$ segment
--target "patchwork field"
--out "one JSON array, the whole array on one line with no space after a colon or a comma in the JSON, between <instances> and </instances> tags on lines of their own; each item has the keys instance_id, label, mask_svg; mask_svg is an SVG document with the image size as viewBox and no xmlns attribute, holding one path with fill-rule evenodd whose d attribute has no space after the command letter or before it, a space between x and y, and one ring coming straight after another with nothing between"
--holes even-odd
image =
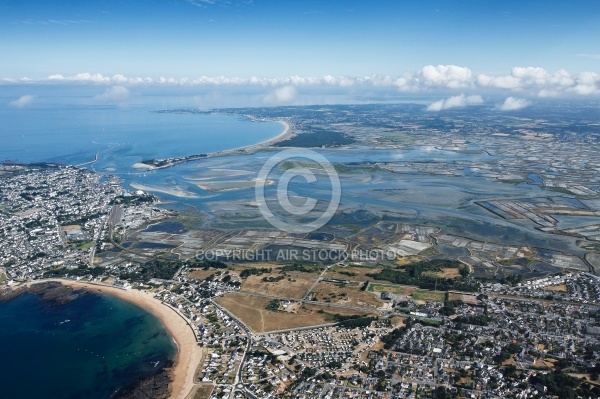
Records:
<instances>
[{"instance_id":1,"label":"patchwork field","mask_svg":"<svg viewBox=\"0 0 600 399\"><path fill-rule=\"evenodd\" d=\"M321 281L312 292L314 301L315 300L345 305L377 309L381 307L385 302L373 293L360 290L360 285L345 285Z\"/></svg>"},{"instance_id":2,"label":"patchwork field","mask_svg":"<svg viewBox=\"0 0 600 399\"><path fill-rule=\"evenodd\" d=\"M393 327L396 328L403 327L405 324L406 318L397 316L395 316L390 319L390 320Z\"/></svg>"},{"instance_id":3,"label":"patchwork field","mask_svg":"<svg viewBox=\"0 0 600 399\"><path fill-rule=\"evenodd\" d=\"M476 295L469 294L465 294L454 292L449 292L448 295L448 300L453 301L459 300L469 304L477 305L479 302Z\"/></svg>"},{"instance_id":4,"label":"patchwork field","mask_svg":"<svg viewBox=\"0 0 600 399\"><path fill-rule=\"evenodd\" d=\"M416 289L411 298L415 301L431 302L434 301L440 302L444 302L446 292L438 291L432 291Z\"/></svg>"},{"instance_id":5,"label":"patchwork field","mask_svg":"<svg viewBox=\"0 0 600 399\"><path fill-rule=\"evenodd\" d=\"M369 292L390 292L397 295L411 296L414 301L427 302L437 301L444 302L446 294L446 291L432 291L420 289L416 287L399 285L388 284L370 283L368 289Z\"/></svg>"},{"instance_id":6,"label":"patchwork field","mask_svg":"<svg viewBox=\"0 0 600 399\"><path fill-rule=\"evenodd\" d=\"M454 292L450 292L448 295L448 299L451 301L463 300L463 294Z\"/></svg>"},{"instance_id":7,"label":"patchwork field","mask_svg":"<svg viewBox=\"0 0 600 399\"><path fill-rule=\"evenodd\" d=\"M241 286L241 290L255 293L299 299L303 298L320 276L320 272L285 271L281 271L282 266L269 264L253 264L252 268L268 268L272 270L270 273L263 273L259 275L252 275L247 277ZM237 273L244 268L236 267Z\"/></svg>"},{"instance_id":8,"label":"patchwork field","mask_svg":"<svg viewBox=\"0 0 600 399\"><path fill-rule=\"evenodd\" d=\"M296 313L292 313L277 311L270 311L265 308L271 300L268 298L257 297L238 293L229 293L217 299L215 301L233 314L252 329L252 331L258 333L286 329L319 325L335 322L332 316L333 313L345 315L355 314L359 314L359 312L342 309L321 307L314 305L307 305L300 307Z\"/></svg>"},{"instance_id":9,"label":"patchwork field","mask_svg":"<svg viewBox=\"0 0 600 399\"><path fill-rule=\"evenodd\" d=\"M211 269L207 270L201 269L189 269L191 270L187 273L190 278L194 278L199 280L203 280L212 275L220 271L219 269Z\"/></svg>"},{"instance_id":10,"label":"patchwork field","mask_svg":"<svg viewBox=\"0 0 600 399\"><path fill-rule=\"evenodd\" d=\"M354 266L346 267L334 266L327 270L323 277L326 277L351 281L367 281L371 282L376 280L371 277L367 276L367 274L372 274L381 272L382 268L376 268L360 267Z\"/></svg>"},{"instance_id":11,"label":"patchwork field","mask_svg":"<svg viewBox=\"0 0 600 399\"><path fill-rule=\"evenodd\" d=\"M201 384L196 387L196 388L188 397L188 398L195 399L209 399L211 395L214 388L214 385L210 384Z\"/></svg>"},{"instance_id":12,"label":"patchwork field","mask_svg":"<svg viewBox=\"0 0 600 399\"><path fill-rule=\"evenodd\" d=\"M561 284L563 285L549 286L545 287L545 290L561 292L568 292L567 286L565 284Z\"/></svg>"},{"instance_id":13,"label":"patchwork field","mask_svg":"<svg viewBox=\"0 0 600 399\"><path fill-rule=\"evenodd\" d=\"M374 283L370 283L368 289L369 292L391 292L392 294L410 296L416 291L416 287L398 285L388 284Z\"/></svg>"},{"instance_id":14,"label":"patchwork field","mask_svg":"<svg viewBox=\"0 0 600 399\"><path fill-rule=\"evenodd\" d=\"M429 275L435 277L451 279L454 279L460 277L460 270L457 268L442 268L442 270L438 272L424 272L423 275Z\"/></svg>"}]
</instances>

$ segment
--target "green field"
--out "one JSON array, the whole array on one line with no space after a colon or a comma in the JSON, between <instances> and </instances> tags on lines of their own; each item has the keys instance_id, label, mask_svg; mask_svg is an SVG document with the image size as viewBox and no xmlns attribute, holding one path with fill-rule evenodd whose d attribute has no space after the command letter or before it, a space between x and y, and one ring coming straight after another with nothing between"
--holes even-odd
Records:
<instances>
[{"instance_id":1,"label":"green field","mask_svg":"<svg viewBox=\"0 0 600 399\"><path fill-rule=\"evenodd\" d=\"M398 285L393 285L374 283L370 283L368 289L369 292L390 292L394 294L401 295L410 295L410 293L414 288Z\"/></svg>"},{"instance_id":2,"label":"green field","mask_svg":"<svg viewBox=\"0 0 600 399\"><path fill-rule=\"evenodd\" d=\"M387 284L371 283L368 288L368 292L391 292L392 294L410 296L415 300L428 302L435 301L444 302L446 293L445 291L434 291L419 289L413 286Z\"/></svg>"},{"instance_id":3,"label":"green field","mask_svg":"<svg viewBox=\"0 0 600 399\"><path fill-rule=\"evenodd\" d=\"M433 291L417 289L413 294L412 297L413 300L419 300L428 302L433 301L444 302L445 298L446 292L440 291Z\"/></svg>"},{"instance_id":4,"label":"green field","mask_svg":"<svg viewBox=\"0 0 600 399\"><path fill-rule=\"evenodd\" d=\"M75 248L82 251L86 251L90 249L94 244L96 242L92 241L82 241L84 242L79 242L75 244L72 244L74 247Z\"/></svg>"}]
</instances>

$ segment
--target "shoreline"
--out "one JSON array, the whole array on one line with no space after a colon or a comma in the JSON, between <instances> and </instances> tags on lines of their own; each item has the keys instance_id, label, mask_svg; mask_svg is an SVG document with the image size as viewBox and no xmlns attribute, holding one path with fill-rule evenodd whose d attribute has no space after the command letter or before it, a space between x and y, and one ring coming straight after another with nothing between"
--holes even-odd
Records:
<instances>
[{"instance_id":1,"label":"shoreline","mask_svg":"<svg viewBox=\"0 0 600 399\"><path fill-rule=\"evenodd\" d=\"M280 123L284 127L283 131L276 136L269 139L264 140L258 143L226 150L208 153L205 158L209 158L213 157L230 155L241 152L246 152L253 151L269 147L278 142L288 139L292 137L290 124L286 121L282 120L271 120L271 121ZM262 121L264 120L259 120L249 119L252 121Z\"/></svg>"},{"instance_id":2,"label":"shoreline","mask_svg":"<svg viewBox=\"0 0 600 399\"><path fill-rule=\"evenodd\" d=\"M172 378L170 399L185 399L195 386L194 378L196 370L203 356L203 350L198 344L194 333L186 320L177 312L148 293L133 289L127 290L98 283L76 281L65 279L45 279L28 283L23 286L30 286L37 283L56 282L71 288L82 289L92 292L100 292L104 294L111 295L134 304L151 313L159 319L177 346L177 351L172 368L169 372Z\"/></svg>"},{"instance_id":3,"label":"shoreline","mask_svg":"<svg viewBox=\"0 0 600 399\"><path fill-rule=\"evenodd\" d=\"M175 160L171 163L160 166L156 166L140 162L134 164L131 166L135 169L155 170L168 168L177 165L201 159L223 156L239 153L246 153L257 150L267 148L280 141L283 141L292 137L292 136L290 123L284 120L272 120L252 119L248 118L252 121L266 121L277 122L283 125L283 131L276 136L262 141L261 142L231 149L223 150L200 155L192 155L176 158L166 158Z\"/></svg>"},{"instance_id":4,"label":"shoreline","mask_svg":"<svg viewBox=\"0 0 600 399\"><path fill-rule=\"evenodd\" d=\"M148 186L134 182L130 182L129 186L137 190L141 190L145 192L156 192L166 194L180 198L195 199L201 198L197 195L189 192L182 189L174 188L172 189L160 187L156 187Z\"/></svg>"},{"instance_id":5,"label":"shoreline","mask_svg":"<svg viewBox=\"0 0 600 399\"><path fill-rule=\"evenodd\" d=\"M226 150L227 151L233 151L251 149L255 147L258 148L266 147L270 146L275 143L291 137L291 132L290 134L291 128L289 122L282 120L276 120L275 122L281 123L284 127L284 129L281 133L274 137L263 141L256 144L251 145L237 148L238 149Z\"/></svg>"}]
</instances>

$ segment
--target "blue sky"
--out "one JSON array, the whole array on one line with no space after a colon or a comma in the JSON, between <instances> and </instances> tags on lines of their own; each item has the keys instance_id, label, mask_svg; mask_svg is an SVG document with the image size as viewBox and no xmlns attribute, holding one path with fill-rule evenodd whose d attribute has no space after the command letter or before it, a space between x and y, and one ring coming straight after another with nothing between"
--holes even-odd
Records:
<instances>
[{"instance_id":1,"label":"blue sky","mask_svg":"<svg viewBox=\"0 0 600 399\"><path fill-rule=\"evenodd\" d=\"M576 95L597 94L600 68L600 9L598 1L388 1L180 0L66 1L0 0L0 78L7 82L22 82L25 77L34 81L71 81L125 85L164 82L205 85L215 83L215 76L228 84L262 82L275 88L291 85L297 88L327 84L343 87L365 85L363 78L375 76L366 85L385 86L409 92L435 88L449 89L458 95L468 89L493 90L527 90L527 94L545 97L564 93ZM423 70L427 66L438 68L434 73L445 75L437 79ZM315 78L311 81L285 80L291 77ZM335 77L335 83L324 81L322 77ZM513 68L530 68L524 74Z\"/></svg>"}]
</instances>

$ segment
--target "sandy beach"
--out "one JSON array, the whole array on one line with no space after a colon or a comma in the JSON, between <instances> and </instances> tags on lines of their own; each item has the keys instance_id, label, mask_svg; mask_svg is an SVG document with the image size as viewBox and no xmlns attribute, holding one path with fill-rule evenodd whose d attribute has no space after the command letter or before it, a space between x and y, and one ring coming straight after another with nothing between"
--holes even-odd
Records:
<instances>
[{"instance_id":1,"label":"sandy beach","mask_svg":"<svg viewBox=\"0 0 600 399\"><path fill-rule=\"evenodd\" d=\"M292 137L291 128L288 122L281 120L274 121L282 124L284 128L280 134L274 137L255 144L250 145L206 154L205 158L218 157L243 152L255 151L260 149L269 147L278 142L286 140ZM179 164L184 163L189 161L186 160L180 161L159 167L139 162L132 165L133 168L141 170L154 170L167 168ZM155 189L154 191L161 191ZM152 191L151 189L146 191ZM169 194L168 192L162 191Z\"/></svg>"},{"instance_id":2,"label":"sandy beach","mask_svg":"<svg viewBox=\"0 0 600 399\"><path fill-rule=\"evenodd\" d=\"M145 164L140 162L133 164L133 168L138 169L144 169L151 170L156 169L156 167L152 165Z\"/></svg>"},{"instance_id":3,"label":"sandy beach","mask_svg":"<svg viewBox=\"0 0 600 399\"><path fill-rule=\"evenodd\" d=\"M197 367L202 358L203 350L197 343L193 332L185 320L176 312L156 299L150 294L133 289L125 290L113 287L69 280L54 279L45 281L57 281L67 286L75 288L84 288L89 290L109 294L133 303L152 313L160 319L177 344L178 352L175 360L172 374L173 378L171 399L184 399L194 387L194 375Z\"/></svg>"},{"instance_id":4,"label":"sandy beach","mask_svg":"<svg viewBox=\"0 0 600 399\"><path fill-rule=\"evenodd\" d=\"M289 139L292 135L290 126L288 122L280 120L275 121L280 123L284 126L284 130L278 135L270 139L268 139L259 143L251 145L230 150L226 151L223 151L224 153L253 150L268 147L280 141Z\"/></svg>"},{"instance_id":5,"label":"sandy beach","mask_svg":"<svg viewBox=\"0 0 600 399\"><path fill-rule=\"evenodd\" d=\"M290 138L291 137L290 126L288 122L284 121L276 121L284 125L284 130L277 136L273 138L266 140L255 145L248 147L253 147L255 146L260 147L269 146L279 141L282 141Z\"/></svg>"},{"instance_id":6,"label":"sandy beach","mask_svg":"<svg viewBox=\"0 0 600 399\"><path fill-rule=\"evenodd\" d=\"M151 186L144 185L132 182L128 185L137 190L140 190L148 192L158 192L162 193L167 194L181 198L188 198L192 199L199 198L197 195L185 190L179 188L175 186L171 188Z\"/></svg>"},{"instance_id":7,"label":"sandy beach","mask_svg":"<svg viewBox=\"0 0 600 399\"><path fill-rule=\"evenodd\" d=\"M207 158L210 157L214 157L228 155L241 152L245 152L257 150L268 147L280 141L286 140L292 137L291 128L288 122L281 120L274 121L282 124L284 128L282 132L278 135L274 137L255 144L250 145L211 153L207 154Z\"/></svg>"}]
</instances>

